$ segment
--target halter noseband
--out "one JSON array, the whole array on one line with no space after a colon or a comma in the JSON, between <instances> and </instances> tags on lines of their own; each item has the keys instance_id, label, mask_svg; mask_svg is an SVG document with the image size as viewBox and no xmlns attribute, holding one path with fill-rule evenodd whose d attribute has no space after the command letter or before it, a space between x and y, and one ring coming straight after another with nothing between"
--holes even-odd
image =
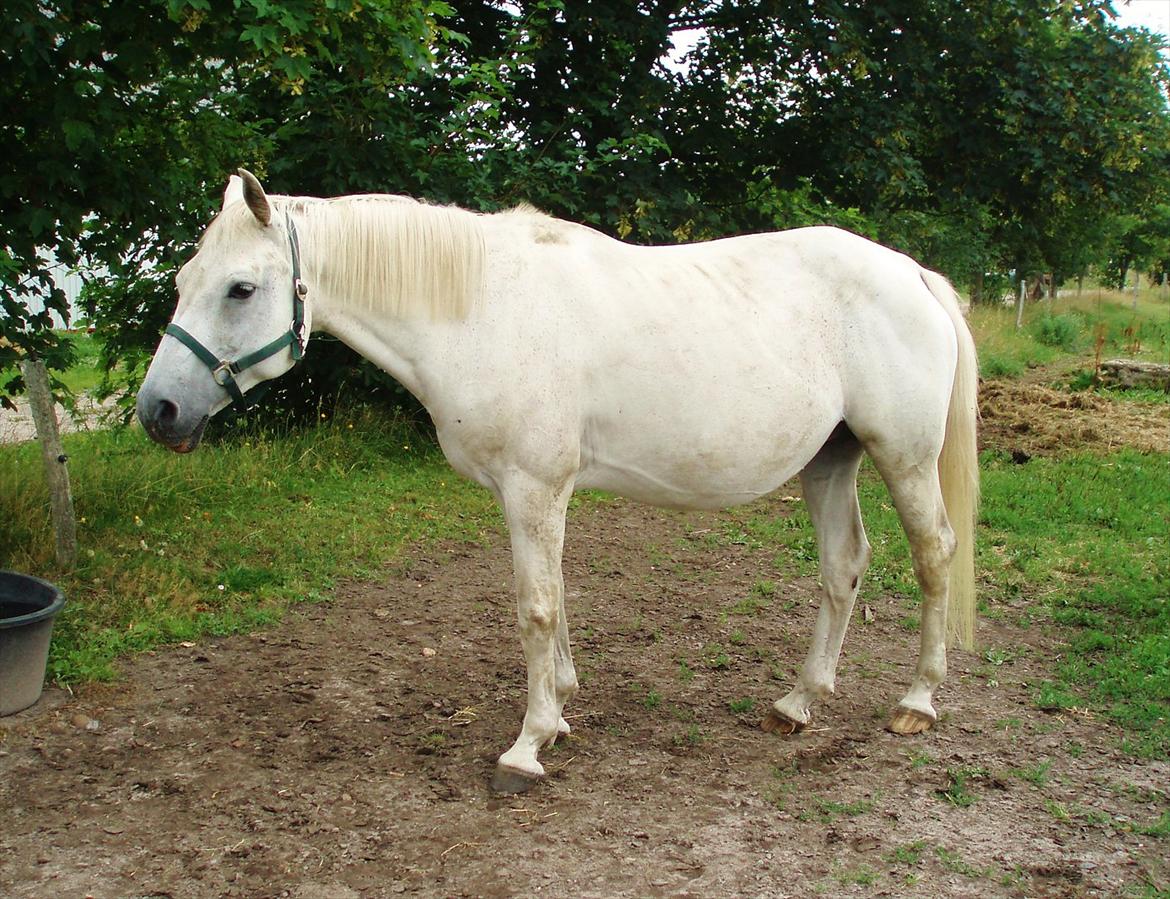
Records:
<instances>
[{"instance_id":1,"label":"halter noseband","mask_svg":"<svg viewBox=\"0 0 1170 899\"><path fill-rule=\"evenodd\" d=\"M300 253L296 228L291 218L286 215L286 224L289 235L292 263L293 289L293 318L289 330L266 345L233 361L220 359L191 334L173 322L167 325L164 333L174 337L194 353L196 357L208 367L215 382L229 393L237 406L245 407L245 397L234 378L245 370L281 351L286 346L290 347L295 362L303 358L307 341L304 331L305 298L308 292L307 286L301 279Z\"/></svg>"}]
</instances>

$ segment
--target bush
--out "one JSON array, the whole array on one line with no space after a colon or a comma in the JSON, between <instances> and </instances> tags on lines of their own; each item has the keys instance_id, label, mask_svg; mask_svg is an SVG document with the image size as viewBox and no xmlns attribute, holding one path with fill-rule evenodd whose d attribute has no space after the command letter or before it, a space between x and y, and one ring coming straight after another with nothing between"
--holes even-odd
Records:
<instances>
[{"instance_id":1,"label":"bush","mask_svg":"<svg viewBox=\"0 0 1170 899\"><path fill-rule=\"evenodd\" d=\"M1059 348L1066 351L1074 351L1078 346L1084 325L1080 317L1073 314L1064 314L1060 315L1047 315L1037 320L1033 326L1033 331L1038 342L1047 346Z\"/></svg>"},{"instance_id":2,"label":"bush","mask_svg":"<svg viewBox=\"0 0 1170 899\"><path fill-rule=\"evenodd\" d=\"M1024 363L1017 359L1004 354L992 353L986 353L979 356L980 375L985 378L1013 378L1021 376L1025 369Z\"/></svg>"}]
</instances>

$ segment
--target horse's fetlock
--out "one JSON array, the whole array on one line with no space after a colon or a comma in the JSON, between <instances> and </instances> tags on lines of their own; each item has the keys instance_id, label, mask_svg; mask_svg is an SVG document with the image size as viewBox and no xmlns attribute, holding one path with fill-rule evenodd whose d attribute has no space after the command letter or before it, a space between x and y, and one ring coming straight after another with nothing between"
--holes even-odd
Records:
<instances>
[{"instance_id":1,"label":"horse's fetlock","mask_svg":"<svg viewBox=\"0 0 1170 899\"><path fill-rule=\"evenodd\" d=\"M576 695L579 690L579 684L576 678L562 680L558 678L556 684L556 690L559 701L562 697L565 702L566 701Z\"/></svg>"}]
</instances>

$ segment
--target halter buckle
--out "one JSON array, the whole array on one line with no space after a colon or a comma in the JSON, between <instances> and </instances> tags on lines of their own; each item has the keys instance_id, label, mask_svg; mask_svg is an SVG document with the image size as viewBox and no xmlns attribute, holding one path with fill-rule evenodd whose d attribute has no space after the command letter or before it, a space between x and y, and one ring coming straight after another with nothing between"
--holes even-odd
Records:
<instances>
[{"instance_id":1,"label":"halter buckle","mask_svg":"<svg viewBox=\"0 0 1170 899\"><path fill-rule=\"evenodd\" d=\"M233 363L223 360L211 373L214 381L220 386L226 388L228 384L234 381Z\"/></svg>"}]
</instances>

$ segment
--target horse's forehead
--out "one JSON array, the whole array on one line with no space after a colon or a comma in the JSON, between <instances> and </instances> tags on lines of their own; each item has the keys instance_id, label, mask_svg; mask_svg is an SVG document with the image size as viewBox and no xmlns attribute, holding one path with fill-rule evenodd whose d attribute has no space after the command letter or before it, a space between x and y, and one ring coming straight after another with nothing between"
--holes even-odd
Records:
<instances>
[{"instance_id":1,"label":"horse's forehead","mask_svg":"<svg viewBox=\"0 0 1170 899\"><path fill-rule=\"evenodd\" d=\"M198 245L195 255L184 264L179 273L179 278L185 281L192 281L200 276L228 270L252 269L279 262L280 256L278 243L271 234L258 228L226 228L214 221L205 232Z\"/></svg>"},{"instance_id":2,"label":"horse's forehead","mask_svg":"<svg viewBox=\"0 0 1170 899\"><path fill-rule=\"evenodd\" d=\"M233 279L261 281L270 276L280 263L279 247L263 232L238 231L230 235L213 233L214 222L201 239L196 252L179 270L176 276L179 309L188 308L206 295L221 292L224 280Z\"/></svg>"}]
</instances>

